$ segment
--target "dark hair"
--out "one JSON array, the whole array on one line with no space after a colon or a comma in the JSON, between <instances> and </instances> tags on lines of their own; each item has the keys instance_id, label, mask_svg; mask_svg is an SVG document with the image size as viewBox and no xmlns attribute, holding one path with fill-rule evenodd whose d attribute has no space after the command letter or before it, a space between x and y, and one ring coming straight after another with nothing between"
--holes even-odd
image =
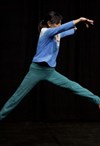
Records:
<instances>
[{"instance_id":1,"label":"dark hair","mask_svg":"<svg viewBox=\"0 0 100 146\"><path fill-rule=\"evenodd\" d=\"M42 21L41 20L38 26L39 33L43 27L47 27L48 29L48 23L46 22L50 21L51 24L57 24L61 22L63 18L62 15L56 12L52 11L50 11L45 17Z\"/></svg>"}]
</instances>

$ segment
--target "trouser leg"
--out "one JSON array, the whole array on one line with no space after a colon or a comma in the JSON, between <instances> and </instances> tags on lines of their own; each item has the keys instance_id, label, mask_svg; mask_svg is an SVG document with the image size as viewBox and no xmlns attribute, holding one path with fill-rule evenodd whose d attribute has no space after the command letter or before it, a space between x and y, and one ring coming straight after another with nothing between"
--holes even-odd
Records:
<instances>
[{"instance_id":1,"label":"trouser leg","mask_svg":"<svg viewBox=\"0 0 100 146\"><path fill-rule=\"evenodd\" d=\"M10 112L15 108L24 97L38 82L40 80L37 73L34 73L34 72L30 70L25 77L20 85L16 91L9 99L4 105L0 112L0 120L6 117L8 114Z\"/></svg>"},{"instance_id":2,"label":"trouser leg","mask_svg":"<svg viewBox=\"0 0 100 146\"><path fill-rule=\"evenodd\" d=\"M52 74L47 80L53 83L54 84L58 85L58 86L66 88L72 91L73 91L73 93L84 97L88 97L86 98L88 99L96 104L100 104L100 97L96 95L95 95L87 89L83 87L77 83L68 79L68 78L62 75L56 71L55 70Z\"/></svg>"}]
</instances>

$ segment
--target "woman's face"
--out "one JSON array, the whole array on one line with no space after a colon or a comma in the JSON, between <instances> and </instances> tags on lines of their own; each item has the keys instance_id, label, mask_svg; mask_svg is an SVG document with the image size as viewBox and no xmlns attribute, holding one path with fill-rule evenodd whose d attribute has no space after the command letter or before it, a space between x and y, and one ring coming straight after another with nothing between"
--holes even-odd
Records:
<instances>
[{"instance_id":1,"label":"woman's face","mask_svg":"<svg viewBox=\"0 0 100 146\"><path fill-rule=\"evenodd\" d=\"M61 23L57 23L59 24L51 24L50 27L52 28L53 27L57 27L61 25Z\"/></svg>"},{"instance_id":2,"label":"woman's face","mask_svg":"<svg viewBox=\"0 0 100 146\"><path fill-rule=\"evenodd\" d=\"M61 22L57 23L58 24L54 23L53 24L49 22L48 23L49 28L57 27L61 25Z\"/></svg>"}]
</instances>

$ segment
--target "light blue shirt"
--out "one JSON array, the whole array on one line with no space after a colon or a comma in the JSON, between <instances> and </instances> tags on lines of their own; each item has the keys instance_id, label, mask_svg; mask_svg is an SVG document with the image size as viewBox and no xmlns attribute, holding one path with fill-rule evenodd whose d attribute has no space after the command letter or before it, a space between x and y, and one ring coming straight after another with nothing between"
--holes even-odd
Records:
<instances>
[{"instance_id":1,"label":"light blue shirt","mask_svg":"<svg viewBox=\"0 0 100 146\"><path fill-rule=\"evenodd\" d=\"M42 28L40 34L38 42L37 47L36 53L32 60L32 62L45 62L51 67L56 67L56 60L58 55L60 43L60 39L66 36L74 34L75 30L74 28L75 26L73 22L74 21L70 21L70 22L65 23L57 27L51 28Z\"/></svg>"}]
</instances>

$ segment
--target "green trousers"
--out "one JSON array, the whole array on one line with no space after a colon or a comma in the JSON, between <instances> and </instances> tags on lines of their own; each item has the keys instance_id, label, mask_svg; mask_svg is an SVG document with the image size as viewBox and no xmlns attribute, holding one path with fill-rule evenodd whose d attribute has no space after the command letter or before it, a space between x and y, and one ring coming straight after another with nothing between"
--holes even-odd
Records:
<instances>
[{"instance_id":1,"label":"green trousers","mask_svg":"<svg viewBox=\"0 0 100 146\"><path fill-rule=\"evenodd\" d=\"M18 88L15 92L8 100L4 105L2 109L0 111L0 120L1 120L7 116L19 103L32 88L39 82L43 80L46 80L52 83L61 87L67 88L67 89L71 90L75 94L85 97L91 101L92 101L96 104L100 104L100 98L96 95L95 95L87 89L83 87L77 83L68 79L68 78L62 75L55 70L55 68L47 67L39 65L35 63L32 63L30 66L28 73L26 75Z\"/></svg>"}]
</instances>

